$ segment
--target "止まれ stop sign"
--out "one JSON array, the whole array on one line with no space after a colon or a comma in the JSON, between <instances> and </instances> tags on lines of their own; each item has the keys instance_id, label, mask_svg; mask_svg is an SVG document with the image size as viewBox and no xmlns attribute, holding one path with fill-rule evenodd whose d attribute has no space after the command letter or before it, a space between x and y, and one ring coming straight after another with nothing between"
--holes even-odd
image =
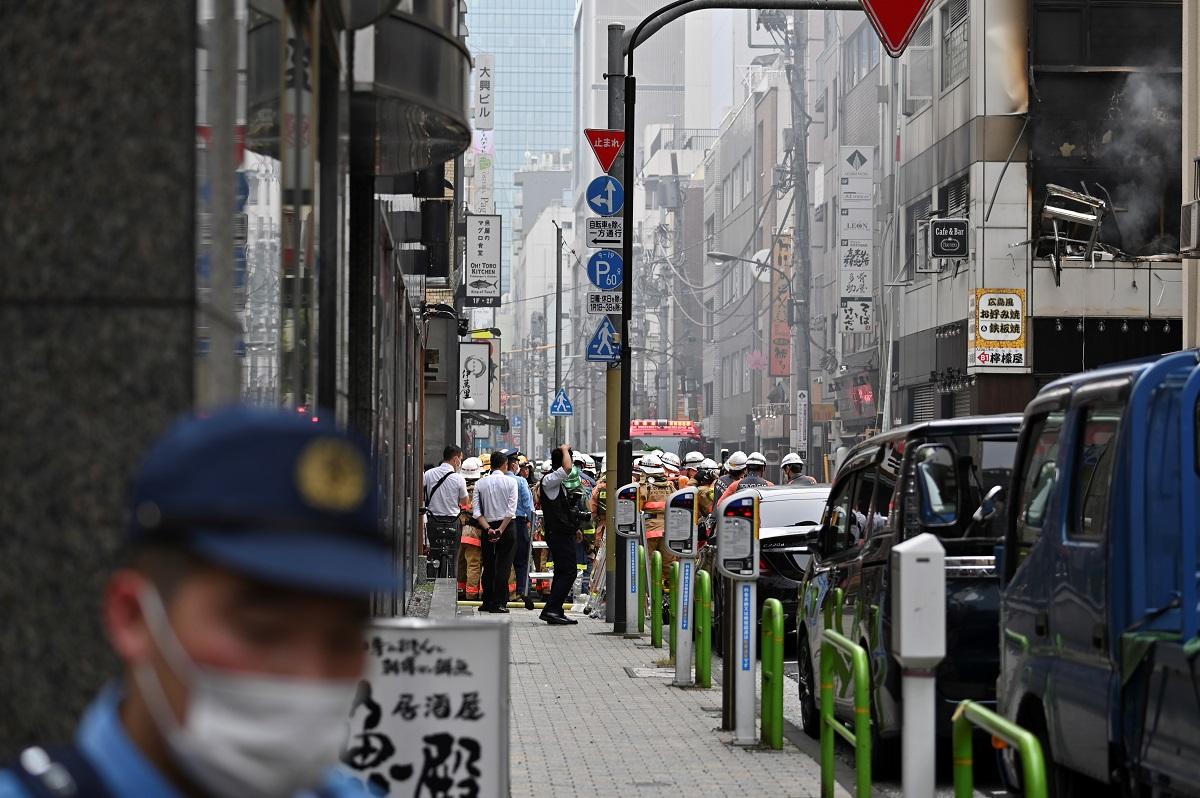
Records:
<instances>
[{"instance_id":1,"label":"\u6b62\u307e\u308c stop sign","mask_svg":"<svg viewBox=\"0 0 1200 798\"><path fill-rule=\"evenodd\" d=\"M934 0L862 0L862 6L876 31L885 49L892 57L897 58L901 55L923 20Z\"/></svg>"}]
</instances>

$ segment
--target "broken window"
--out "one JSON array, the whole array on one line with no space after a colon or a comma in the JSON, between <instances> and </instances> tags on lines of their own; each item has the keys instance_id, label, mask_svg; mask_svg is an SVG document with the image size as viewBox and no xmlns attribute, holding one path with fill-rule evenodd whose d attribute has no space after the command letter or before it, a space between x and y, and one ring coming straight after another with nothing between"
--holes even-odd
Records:
<instances>
[{"instance_id":1,"label":"broken window","mask_svg":"<svg viewBox=\"0 0 1200 798\"><path fill-rule=\"evenodd\" d=\"M933 51L933 32L932 19L928 19L918 28L906 52L907 63L905 67L905 93L904 114L912 116L931 104L933 93L934 70Z\"/></svg>"}]
</instances>

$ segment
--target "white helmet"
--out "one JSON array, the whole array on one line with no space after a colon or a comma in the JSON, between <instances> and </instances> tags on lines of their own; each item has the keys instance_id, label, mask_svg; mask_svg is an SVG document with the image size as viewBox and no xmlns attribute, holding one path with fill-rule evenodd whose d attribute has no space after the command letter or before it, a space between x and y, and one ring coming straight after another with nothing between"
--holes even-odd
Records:
<instances>
[{"instance_id":1,"label":"white helmet","mask_svg":"<svg viewBox=\"0 0 1200 798\"><path fill-rule=\"evenodd\" d=\"M746 458L746 465L765 466L766 464L765 456L761 453L756 451L749 454Z\"/></svg>"},{"instance_id":2,"label":"white helmet","mask_svg":"<svg viewBox=\"0 0 1200 798\"><path fill-rule=\"evenodd\" d=\"M640 466L643 473L650 475L656 475L663 474L664 470L662 458L656 453L653 452L644 456L641 460Z\"/></svg>"},{"instance_id":3,"label":"white helmet","mask_svg":"<svg viewBox=\"0 0 1200 798\"><path fill-rule=\"evenodd\" d=\"M683 460L683 466L691 468L699 468L701 462L705 459L703 454L699 451L693 450L686 454Z\"/></svg>"},{"instance_id":4,"label":"white helmet","mask_svg":"<svg viewBox=\"0 0 1200 798\"><path fill-rule=\"evenodd\" d=\"M724 465L727 471L735 472L743 470L746 466L747 462L747 456L742 450L738 450L730 454Z\"/></svg>"},{"instance_id":5,"label":"white helmet","mask_svg":"<svg viewBox=\"0 0 1200 798\"><path fill-rule=\"evenodd\" d=\"M668 471L679 472L681 464L679 456L670 452L662 454L661 459L664 466Z\"/></svg>"},{"instance_id":6,"label":"white helmet","mask_svg":"<svg viewBox=\"0 0 1200 798\"><path fill-rule=\"evenodd\" d=\"M716 470L720 467L715 461L710 458L704 458L695 466L699 469L705 469Z\"/></svg>"},{"instance_id":7,"label":"white helmet","mask_svg":"<svg viewBox=\"0 0 1200 798\"><path fill-rule=\"evenodd\" d=\"M585 456L582 452L576 451L572 453L572 462L582 466L586 463Z\"/></svg>"},{"instance_id":8,"label":"white helmet","mask_svg":"<svg viewBox=\"0 0 1200 798\"><path fill-rule=\"evenodd\" d=\"M793 452L794 453L789 453L782 458L781 463L781 467L796 466L803 468L804 462L798 454Z\"/></svg>"},{"instance_id":9,"label":"white helmet","mask_svg":"<svg viewBox=\"0 0 1200 798\"><path fill-rule=\"evenodd\" d=\"M584 465L584 470L589 470L594 471L596 466L595 465L595 460L588 454L584 453L582 456Z\"/></svg>"},{"instance_id":10,"label":"white helmet","mask_svg":"<svg viewBox=\"0 0 1200 798\"><path fill-rule=\"evenodd\" d=\"M551 461L547 459L541 462L540 467L540 471L544 474L548 474L552 469Z\"/></svg>"},{"instance_id":11,"label":"white helmet","mask_svg":"<svg viewBox=\"0 0 1200 798\"><path fill-rule=\"evenodd\" d=\"M477 480L481 477L482 467L482 462L480 458L476 457L468 457L463 462L460 469L461 475L467 480Z\"/></svg>"}]
</instances>

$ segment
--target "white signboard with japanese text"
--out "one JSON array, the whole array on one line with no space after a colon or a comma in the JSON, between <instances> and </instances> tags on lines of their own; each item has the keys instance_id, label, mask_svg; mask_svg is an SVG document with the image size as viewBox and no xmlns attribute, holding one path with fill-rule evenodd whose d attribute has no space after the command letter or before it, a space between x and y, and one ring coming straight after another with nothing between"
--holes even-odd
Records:
<instances>
[{"instance_id":1,"label":"white signboard with japanese text","mask_svg":"<svg viewBox=\"0 0 1200 798\"><path fill-rule=\"evenodd\" d=\"M871 298L873 288L872 251L873 245L871 240L852 240L844 239L840 241L839 254L840 259L838 275L840 289L839 296L845 298Z\"/></svg>"},{"instance_id":2,"label":"white signboard with japanese text","mask_svg":"<svg viewBox=\"0 0 1200 798\"><path fill-rule=\"evenodd\" d=\"M841 298L838 330L843 333L856 333L869 332L874 329L874 316L873 299L851 299Z\"/></svg>"},{"instance_id":3,"label":"white signboard with japanese text","mask_svg":"<svg viewBox=\"0 0 1200 798\"><path fill-rule=\"evenodd\" d=\"M837 233L838 239L838 272L839 296L842 301L842 321L839 327L843 332L860 331L847 329L848 320L846 308L851 305L858 307L865 301L870 306L874 291L873 242L874 234L874 169L875 151L873 147L843 146L840 149ZM857 312L854 317L859 318L864 314Z\"/></svg>"},{"instance_id":4,"label":"white signboard with japanese text","mask_svg":"<svg viewBox=\"0 0 1200 798\"><path fill-rule=\"evenodd\" d=\"M492 410L490 385L491 345L487 342L459 343L459 406L466 408L464 400L471 399L475 402L471 410Z\"/></svg>"},{"instance_id":5,"label":"white signboard with japanese text","mask_svg":"<svg viewBox=\"0 0 1200 798\"><path fill-rule=\"evenodd\" d=\"M350 713L349 739L341 758L341 769L366 787L366 794L400 796L452 795L505 796L509 790L509 624L491 621L437 622L425 619L401 618L374 621L367 631L368 672L360 682Z\"/></svg>"},{"instance_id":6,"label":"white signboard with japanese text","mask_svg":"<svg viewBox=\"0 0 1200 798\"><path fill-rule=\"evenodd\" d=\"M592 217L586 219L585 237L586 245L591 248L598 248L619 249L623 241L623 219L619 217Z\"/></svg>"},{"instance_id":7,"label":"white signboard with japanese text","mask_svg":"<svg viewBox=\"0 0 1200 798\"><path fill-rule=\"evenodd\" d=\"M465 296L465 307L499 307L501 294L501 216L468 214L466 218L466 236L467 254L464 274Z\"/></svg>"},{"instance_id":8,"label":"white signboard with japanese text","mask_svg":"<svg viewBox=\"0 0 1200 798\"><path fill-rule=\"evenodd\" d=\"M475 90L475 103L472 124L475 130L494 130L495 96L495 55L488 53L475 54L475 65L473 74Z\"/></svg>"},{"instance_id":9,"label":"white signboard with japanese text","mask_svg":"<svg viewBox=\"0 0 1200 798\"><path fill-rule=\"evenodd\" d=\"M801 389L797 394L797 409L795 427L791 432L791 444L794 449L806 456L808 447L809 417L809 392Z\"/></svg>"},{"instance_id":10,"label":"white signboard with japanese text","mask_svg":"<svg viewBox=\"0 0 1200 798\"><path fill-rule=\"evenodd\" d=\"M969 368L994 368L1027 370L1029 365L1026 361L1026 333L1024 323L1025 289L1000 289L982 288L975 290L973 298L974 309L969 318L973 328L969 332Z\"/></svg>"},{"instance_id":11,"label":"white signboard with japanese text","mask_svg":"<svg viewBox=\"0 0 1200 798\"><path fill-rule=\"evenodd\" d=\"M622 313L622 293L615 291L607 292L587 292L587 313L594 315L616 315Z\"/></svg>"}]
</instances>

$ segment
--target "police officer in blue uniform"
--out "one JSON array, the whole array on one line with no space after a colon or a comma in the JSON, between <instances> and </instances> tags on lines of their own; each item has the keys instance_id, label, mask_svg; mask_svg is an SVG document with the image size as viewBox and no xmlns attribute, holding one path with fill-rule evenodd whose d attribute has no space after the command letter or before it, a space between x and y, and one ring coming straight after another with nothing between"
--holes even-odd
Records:
<instances>
[{"instance_id":1,"label":"police officer in blue uniform","mask_svg":"<svg viewBox=\"0 0 1200 798\"><path fill-rule=\"evenodd\" d=\"M291 798L298 795L326 798L365 794L357 783L332 771L346 737L348 714L367 658L363 641L371 591L393 591L397 585L390 546L381 531L373 471L366 449L355 439L302 415L238 407L178 423L151 452L135 482L129 535L122 562L109 579L102 601L102 616L110 642L123 667L121 678L105 688L84 714L73 743L60 747L28 747L0 776L0 798Z\"/></svg>"}]
</instances>

